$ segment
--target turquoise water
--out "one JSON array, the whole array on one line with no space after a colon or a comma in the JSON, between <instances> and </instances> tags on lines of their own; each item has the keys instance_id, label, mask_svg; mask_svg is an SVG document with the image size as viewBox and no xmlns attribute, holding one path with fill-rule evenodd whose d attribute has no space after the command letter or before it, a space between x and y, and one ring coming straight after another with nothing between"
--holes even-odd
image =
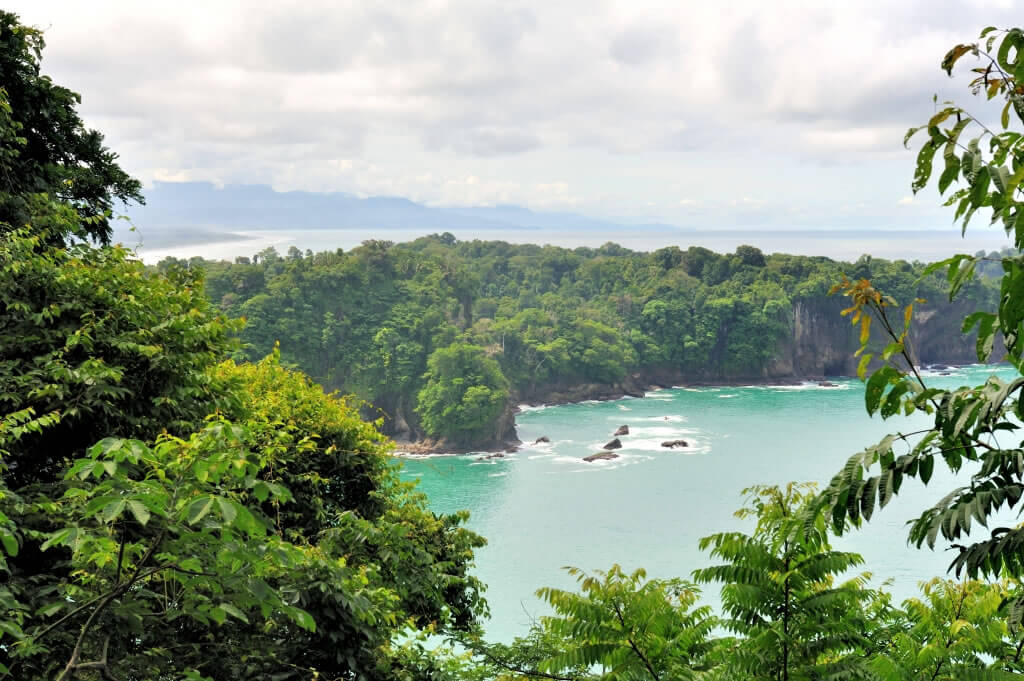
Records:
<instances>
[{"instance_id":1,"label":"turquoise water","mask_svg":"<svg viewBox=\"0 0 1024 681\"><path fill-rule=\"evenodd\" d=\"M616 562L629 569L643 566L651 576L686 576L709 560L698 548L698 539L714 532L751 527L731 514L742 504L741 490L749 485L807 481L827 482L853 453L897 430L908 431L927 423L926 419L871 419L863 408L863 385L857 380L836 380L837 387L802 386L759 386L661 390L642 398L527 409L517 416L518 435L526 444L547 435L551 444L528 445L504 458L481 461L473 455L406 460L404 475L417 478L434 511L471 510L469 527L487 537L490 544L478 553L476 573L490 586L486 594L493 614L486 631L494 640L506 640L526 632L532 618L546 611L533 592L540 586L573 587L562 566L603 569ZM917 550L906 545L906 520L950 491L953 477L937 469L929 487L908 480L899 496L864 527L837 540L836 547L861 552L876 580L891 579L890 589L901 599L915 593L917 581L944 573L953 555L944 551ZM619 425L630 426L618 459L587 464L580 458L599 451ZM992 370L988 367L965 367L946 377L934 374L927 379L936 385L951 386L980 383ZM690 445L684 450L664 449L661 441L684 438ZM716 589L709 586L704 598L717 604Z\"/></svg>"}]
</instances>

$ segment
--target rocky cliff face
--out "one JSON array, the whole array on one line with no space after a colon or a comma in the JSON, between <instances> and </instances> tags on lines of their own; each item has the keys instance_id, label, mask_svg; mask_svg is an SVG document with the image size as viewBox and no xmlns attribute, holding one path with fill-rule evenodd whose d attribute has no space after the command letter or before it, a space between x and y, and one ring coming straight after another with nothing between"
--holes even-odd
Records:
<instances>
[{"instance_id":1,"label":"rocky cliff face","mask_svg":"<svg viewBox=\"0 0 1024 681\"><path fill-rule=\"evenodd\" d=\"M707 369L698 374L684 372L673 366L647 367L612 384L560 382L537 387L532 391L515 396L517 400L533 403L565 403L593 399L614 399L627 395L640 396L651 387L666 387L683 383L696 384L737 383L756 381L792 382L855 375L858 361L854 354L859 347L858 332L841 313L846 304L843 299L829 298L815 301L797 301L793 305L788 333L778 340L773 358L758 375L734 375ZM963 318L975 309L970 301L948 302L944 300L919 307L915 312L910 340L911 353L918 364L966 364L976 362L974 335L965 336L960 331ZM877 355L887 343L876 323L870 351ZM902 324L901 311L894 312L894 323ZM1001 356L997 348L994 357Z\"/></svg>"},{"instance_id":2,"label":"rocky cliff face","mask_svg":"<svg viewBox=\"0 0 1024 681\"><path fill-rule=\"evenodd\" d=\"M859 346L856 329L840 314L845 302L836 298L819 301L798 301L793 305L791 335L780 342L775 359L766 369L766 378L817 378L855 375L858 358L853 356ZM952 303L941 301L919 306L915 311L910 338L910 351L918 364L966 364L976 362L975 334L965 335L960 331L963 318L975 309L970 301L959 300ZM887 343L878 325L873 324L871 350L877 354ZM896 309L892 315L894 324L902 324L902 313Z\"/></svg>"},{"instance_id":3,"label":"rocky cliff face","mask_svg":"<svg viewBox=\"0 0 1024 681\"><path fill-rule=\"evenodd\" d=\"M760 375L726 375L710 369L697 374L689 374L674 366L649 366L614 383L583 383L566 380L542 386L513 395L511 401L486 436L472 442L420 441L400 448L408 451L435 452L496 451L520 444L515 434L514 411L512 404L522 402L551 404L614 399L629 395L642 396L647 389L683 384L721 384L765 381L782 383L855 375L858 359L854 355L859 346L857 331L841 313L845 300L829 298L815 301L798 301L794 303L788 333L778 340L774 356ZM919 306L915 311L910 342L911 353L917 364L966 364L976 362L974 335L966 336L960 332L963 318L975 310L971 301L939 302ZM871 351L877 354L888 343L875 323ZM902 312L895 309L893 323L902 325ZM415 433L407 430L397 435L415 439ZM396 419L406 430L410 427L401 419ZM1001 357L998 347L993 357Z\"/></svg>"}]
</instances>

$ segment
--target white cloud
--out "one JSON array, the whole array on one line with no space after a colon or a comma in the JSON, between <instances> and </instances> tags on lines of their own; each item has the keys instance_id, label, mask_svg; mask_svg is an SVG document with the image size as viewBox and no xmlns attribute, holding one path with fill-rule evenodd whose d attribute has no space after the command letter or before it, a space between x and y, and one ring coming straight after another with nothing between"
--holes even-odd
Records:
<instances>
[{"instance_id":1,"label":"white cloud","mask_svg":"<svg viewBox=\"0 0 1024 681\"><path fill-rule=\"evenodd\" d=\"M570 206L596 213L613 211L670 220L692 215L694 203L676 197L696 194L721 215L740 191L763 191L773 202L741 205L786 214L807 209L806 195L823 196L818 215L829 215L852 200L849 194L887 196L882 183L908 183L912 162L900 145L903 130L931 114L931 94L963 96L962 84L945 78L937 66L948 45L972 38L983 23L1008 24L1015 20L1012 5L950 0L809 4L793 0L710 3L621 0L521 1L439 0L399 2L311 1L298 6L265 0L239 4L183 0L174 4L13 0L12 9L48 31L43 70L83 95L82 110L88 122L103 131L128 168L145 180L176 178L269 183L281 188L397 194L432 203L518 202L534 206Z\"/></svg>"}]
</instances>

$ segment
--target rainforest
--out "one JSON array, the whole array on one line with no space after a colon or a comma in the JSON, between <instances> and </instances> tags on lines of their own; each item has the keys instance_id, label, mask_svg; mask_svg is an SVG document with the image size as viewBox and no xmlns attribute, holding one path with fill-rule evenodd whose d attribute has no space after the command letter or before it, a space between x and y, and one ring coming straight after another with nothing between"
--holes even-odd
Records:
<instances>
[{"instance_id":1,"label":"rainforest","mask_svg":"<svg viewBox=\"0 0 1024 681\"><path fill-rule=\"evenodd\" d=\"M958 332L962 318L971 311L995 305L999 295L996 263L983 261L978 277L950 304L948 280L937 273L925 275L926 264L863 258L851 264L820 257L768 255L749 245L724 256L699 247L669 247L649 253L629 251L611 243L597 249L570 249L478 241L458 242L448 233L399 244L372 240L349 252L302 253L294 247L284 256L271 249L229 263L165 258L158 270L194 269L204 272L207 295L226 316L245 319L239 357L254 361L280 346L281 356L327 387L365 400L364 417L381 419L386 434L419 445L416 451L470 451L500 449L515 443L512 408L521 403L558 403L643 394L650 386L795 381L856 374L857 335L840 314L845 305L828 291L843 276L871 280L898 300L922 299L910 344L918 364L960 364L975 361L974 340Z\"/></svg>"},{"instance_id":2,"label":"rainforest","mask_svg":"<svg viewBox=\"0 0 1024 681\"><path fill-rule=\"evenodd\" d=\"M82 97L43 73L44 32L5 10L0 13L0 677L24 681L121 680L582 681L699 679L949 681L1016 679L1024 675L1024 528L1016 521L1024 498L1024 254L1024 99L1024 29L986 27L975 42L957 44L934 61L966 84L972 106L943 103L903 140L918 147L910 189L938 188L961 230L976 229L981 215L1008 237L1003 251L954 254L936 263L794 257L743 246L728 254L678 246L643 254L616 246L570 249L458 240L443 232L404 245L373 239L350 251L262 253L230 263L169 259L150 267L112 237L118 207L144 200L144 188L78 112ZM545 609L523 634L495 641L487 636L488 601L475 558L503 536L482 537L463 508L438 510L403 470L392 435L437 450L465 451L513 445L515 405L631 395L656 385L819 380L840 376L862 395L873 441L831 462L822 484L770 479L746 486L735 500L737 525L712 528L681 484L657 510L699 533L700 564L678 565L674 577L629 566L621 544L598 542L606 565L566 566L563 586L535 585ZM945 549L949 567L898 599L860 554L838 545L888 513L895 497L913 502L905 540L918 550ZM769 412L763 416L813 455L822 453L814 433ZM721 475L686 480L716 498L732 488ZM747 466L734 476L780 469L743 445ZM767 431L727 416L720 421L760 442ZM999 106L993 122L969 114L980 101ZM978 364L960 375L933 366L938 362ZM605 459L575 465L612 473ZM796 456L786 462L803 474L811 465ZM704 394L704 411L726 412ZM937 499L909 492L930 485ZM809 407L827 419L824 398Z\"/></svg>"}]
</instances>

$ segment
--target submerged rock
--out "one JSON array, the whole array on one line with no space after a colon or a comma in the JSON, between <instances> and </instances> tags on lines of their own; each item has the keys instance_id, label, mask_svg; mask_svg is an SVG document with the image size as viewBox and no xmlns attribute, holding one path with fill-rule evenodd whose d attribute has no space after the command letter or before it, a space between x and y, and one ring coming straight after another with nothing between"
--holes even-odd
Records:
<instances>
[{"instance_id":1,"label":"submerged rock","mask_svg":"<svg viewBox=\"0 0 1024 681\"><path fill-rule=\"evenodd\" d=\"M541 436L535 440L533 444L548 443L550 442L550 439L546 436Z\"/></svg>"},{"instance_id":2,"label":"submerged rock","mask_svg":"<svg viewBox=\"0 0 1024 681\"><path fill-rule=\"evenodd\" d=\"M499 453L494 453L486 456L482 456L477 458L478 461L493 459L498 458L504 458L504 453L498 452Z\"/></svg>"},{"instance_id":3,"label":"submerged rock","mask_svg":"<svg viewBox=\"0 0 1024 681\"><path fill-rule=\"evenodd\" d=\"M827 380L823 380L818 382L818 386L821 387L838 387L838 384L832 382Z\"/></svg>"},{"instance_id":4,"label":"submerged rock","mask_svg":"<svg viewBox=\"0 0 1024 681\"><path fill-rule=\"evenodd\" d=\"M622 448L622 442L617 438L615 438L609 442L605 444L603 448L607 450L616 449Z\"/></svg>"},{"instance_id":5,"label":"submerged rock","mask_svg":"<svg viewBox=\"0 0 1024 681\"><path fill-rule=\"evenodd\" d=\"M616 453L604 451L606 452L601 452L585 457L583 457L583 461L592 462L600 460L609 460L614 459L620 457Z\"/></svg>"},{"instance_id":6,"label":"submerged rock","mask_svg":"<svg viewBox=\"0 0 1024 681\"><path fill-rule=\"evenodd\" d=\"M670 448L689 447L687 440L678 439L677 440L665 441L661 443L662 447Z\"/></svg>"},{"instance_id":7,"label":"submerged rock","mask_svg":"<svg viewBox=\"0 0 1024 681\"><path fill-rule=\"evenodd\" d=\"M624 435L628 435L630 431L628 425L622 425L612 434L616 437Z\"/></svg>"}]
</instances>

